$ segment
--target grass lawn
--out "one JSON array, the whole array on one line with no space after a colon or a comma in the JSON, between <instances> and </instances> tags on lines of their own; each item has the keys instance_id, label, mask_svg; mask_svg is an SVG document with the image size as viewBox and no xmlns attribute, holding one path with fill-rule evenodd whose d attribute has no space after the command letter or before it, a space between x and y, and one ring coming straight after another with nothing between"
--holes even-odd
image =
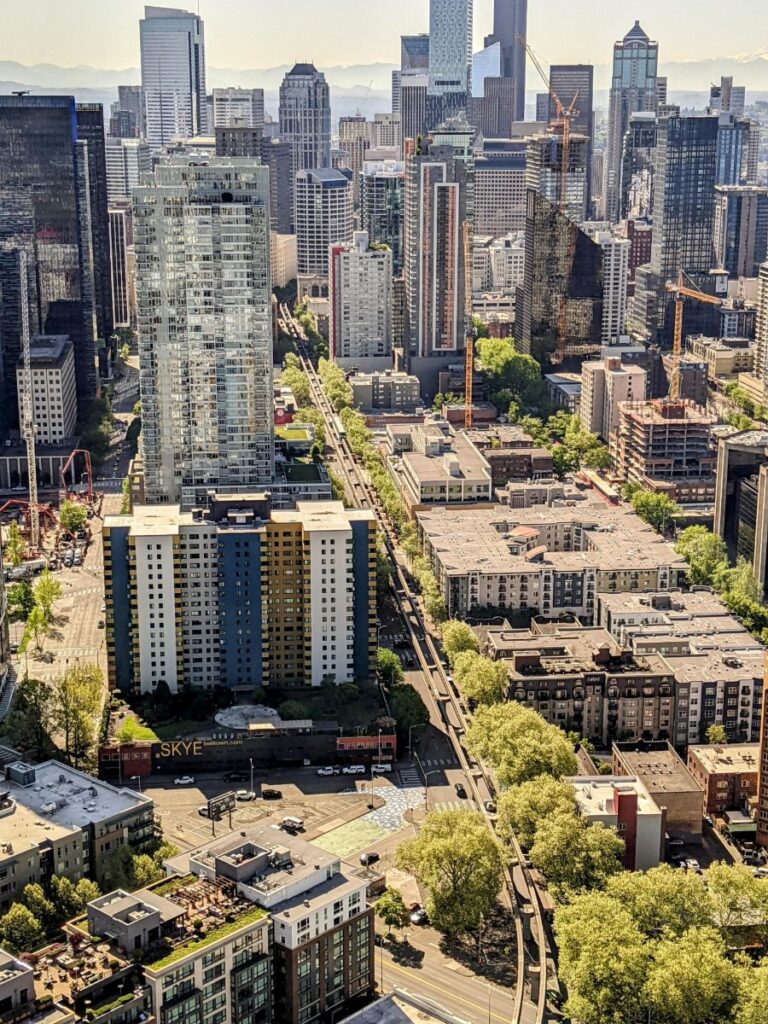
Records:
<instances>
[{"instance_id":1,"label":"grass lawn","mask_svg":"<svg viewBox=\"0 0 768 1024\"><path fill-rule=\"evenodd\" d=\"M158 724L153 728L157 739L162 740L172 740L192 734L196 735L204 727L208 724L208 720L191 720L179 719L172 722Z\"/></svg>"},{"instance_id":2,"label":"grass lawn","mask_svg":"<svg viewBox=\"0 0 768 1024\"><path fill-rule=\"evenodd\" d=\"M340 826L320 837L312 840L313 845L317 846L326 851L340 857L345 857L359 851L381 839L388 834L387 830L365 816Z\"/></svg>"},{"instance_id":3,"label":"grass lawn","mask_svg":"<svg viewBox=\"0 0 768 1024\"><path fill-rule=\"evenodd\" d=\"M135 717L131 716L125 720L119 731L119 737L123 742L142 741L156 742L160 738L156 732L151 728L140 723Z\"/></svg>"}]
</instances>

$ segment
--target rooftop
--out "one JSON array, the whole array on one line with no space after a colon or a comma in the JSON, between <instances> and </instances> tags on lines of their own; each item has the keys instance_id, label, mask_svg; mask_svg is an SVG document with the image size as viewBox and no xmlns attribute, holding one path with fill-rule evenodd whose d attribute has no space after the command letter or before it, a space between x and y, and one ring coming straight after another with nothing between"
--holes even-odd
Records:
<instances>
[{"instance_id":1,"label":"rooftop","mask_svg":"<svg viewBox=\"0 0 768 1024\"><path fill-rule=\"evenodd\" d=\"M639 778L645 785L649 794L653 796L658 793L695 793L702 794L702 790L678 755L668 743L662 741L641 745L634 745L630 743L614 743L613 748L614 756L618 756L630 775Z\"/></svg>"},{"instance_id":2,"label":"rooftop","mask_svg":"<svg viewBox=\"0 0 768 1024\"><path fill-rule=\"evenodd\" d=\"M578 776L566 779L573 786L579 810L584 816L615 815L617 811L615 800L617 793L634 793L638 799L638 814L659 815L660 809L650 795L647 788L639 778L630 776Z\"/></svg>"},{"instance_id":3,"label":"rooftop","mask_svg":"<svg viewBox=\"0 0 768 1024\"><path fill-rule=\"evenodd\" d=\"M14 812L0 818L0 844L14 846L20 844L27 848L48 839L59 838L73 831L80 831L88 825L116 817L132 810L153 807L151 798L127 789L120 789L56 761L48 761L31 768L18 762L6 767L6 775L15 774L17 778L28 772L31 782L25 785L8 776L2 784L2 788L15 803Z\"/></svg>"},{"instance_id":4,"label":"rooftop","mask_svg":"<svg viewBox=\"0 0 768 1024\"><path fill-rule=\"evenodd\" d=\"M58 367L72 350L72 343L68 334L62 335L35 335L30 342L30 356L31 364L36 367ZM23 367L23 356L21 356L18 365Z\"/></svg>"},{"instance_id":5,"label":"rooftop","mask_svg":"<svg viewBox=\"0 0 768 1024\"><path fill-rule=\"evenodd\" d=\"M727 745L693 745L688 747L689 757L695 757L702 766L709 774L720 775L726 775L734 773L740 773L759 772L759 753L760 743L751 743Z\"/></svg>"},{"instance_id":6,"label":"rooftop","mask_svg":"<svg viewBox=\"0 0 768 1024\"><path fill-rule=\"evenodd\" d=\"M711 415L703 408L692 402L683 400L675 401L668 399L653 399L645 402L620 403L620 414L643 424L651 426L690 426L713 427L717 422L717 417Z\"/></svg>"}]
</instances>

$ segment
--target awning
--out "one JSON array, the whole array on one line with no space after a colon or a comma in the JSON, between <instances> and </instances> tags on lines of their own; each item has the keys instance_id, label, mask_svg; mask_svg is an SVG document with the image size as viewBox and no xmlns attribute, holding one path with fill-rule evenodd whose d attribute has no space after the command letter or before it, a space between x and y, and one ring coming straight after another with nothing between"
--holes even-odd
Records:
<instances>
[{"instance_id":1,"label":"awning","mask_svg":"<svg viewBox=\"0 0 768 1024\"><path fill-rule=\"evenodd\" d=\"M748 822L737 821L727 825L727 830L729 834L743 834L756 833L757 829L757 823L752 821Z\"/></svg>"}]
</instances>

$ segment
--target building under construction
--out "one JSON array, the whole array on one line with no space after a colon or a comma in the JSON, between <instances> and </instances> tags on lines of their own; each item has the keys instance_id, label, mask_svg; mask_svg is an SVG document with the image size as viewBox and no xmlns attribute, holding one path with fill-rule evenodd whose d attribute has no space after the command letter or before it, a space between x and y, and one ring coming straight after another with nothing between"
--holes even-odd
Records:
<instances>
[{"instance_id":1,"label":"building under construction","mask_svg":"<svg viewBox=\"0 0 768 1024\"><path fill-rule=\"evenodd\" d=\"M685 400L655 399L647 402L621 403L619 411L619 426L611 440L610 449L615 476L623 483L633 483L656 493L665 493L674 500L686 503L713 501L715 489L716 444L711 430L718 421L700 406Z\"/></svg>"}]
</instances>

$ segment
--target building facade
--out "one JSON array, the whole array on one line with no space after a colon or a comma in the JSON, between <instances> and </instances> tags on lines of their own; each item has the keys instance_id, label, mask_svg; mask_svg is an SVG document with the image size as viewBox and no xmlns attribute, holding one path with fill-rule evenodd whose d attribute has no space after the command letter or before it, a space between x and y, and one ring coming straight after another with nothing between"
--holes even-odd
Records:
<instances>
[{"instance_id":1,"label":"building facade","mask_svg":"<svg viewBox=\"0 0 768 1024\"><path fill-rule=\"evenodd\" d=\"M352 238L353 226L352 186L349 174L331 168L298 171L295 177L295 219L297 243L297 283L299 296L324 297L328 295L329 259L332 245L348 242Z\"/></svg>"},{"instance_id":2,"label":"building facade","mask_svg":"<svg viewBox=\"0 0 768 1024\"><path fill-rule=\"evenodd\" d=\"M214 88L212 94L213 118L212 130L240 125L262 132L264 125L264 89L230 88Z\"/></svg>"},{"instance_id":3,"label":"building facade","mask_svg":"<svg viewBox=\"0 0 768 1024\"><path fill-rule=\"evenodd\" d=\"M507 142L496 140L486 140L474 161L474 229L477 234L488 234L495 237L524 229L526 220L526 158L525 143L519 140Z\"/></svg>"},{"instance_id":4,"label":"building facade","mask_svg":"<svg viewBox=\"0 0 768 1024\"><path fill-rule=\"evenodd\" d=\"M758 276L760 267L768 255L768 187L735 185L731 186L717 186L715 192L714 231L714 242L716 265L728 272L730 278L744 277L751 278Z\"/></svg>"},{"instance_id":5,"label":"building facade","mask_svg":"<svg viewBox=\"0 0 768 1024\"><path fill-rule=\"evenodd\" d=\"M110 205L116 202L130 201L132 189L140 185L141 175L151 171L151 152L149 146L139 138L118 138L108 137L105 141L105 150L108 200Z\"/></svg>"},{"instance_id":6,"label":"building facade","mask_svg":"<svg viewBox=\"0 0 768 1024\"><path fill-rule=\"evenodd\" d=\"M140 22L141 86L144 104L147 141L152 149L160 149L178 137L189 138L206 134L208 129L204 29L204 22L198 15L181 10L147 6L144 17Z\"/></svg>"},{"instance_id":7,"label":"building facade","mask_svg":"<svg viewBox=\"0 0 768 1024\"><path fill-rule=\"evenodd\" d=\"M485 47L496 43L500 43L501 53L501 76L513 80L515 97L514 110L514 120L521 121L525 119L526 46L527 32L527 0L494 0L493 15L493 33L485 39Z\"/></svg>"},{"instance_id":8,"label":"building facade","mask_svg":"<svg viewBox=\"0 0 768 1024\"><path fill-rule=\"evenodd\" d=\"M30 342L30 361L32 385L32 412L36 438L39 443L55 446L60 446L73 439L76 433L77 413L77 403L74 356L71 340L66 336L38 336L32 338ZM20 397L19 419L22 423L24 412L22 397L25 370L22 361L17 368L17 385Z\"/></svg>"},{"instance_id":9,"label":"building facade","mask_svg":"<svg viewBox=\"0 0 768 1024\"><path fill-rule=\"evenodd\" d=\"M269 484L273 471L272 406L272 336L268 170L248 159L216 158L204 163L177 157L160 162L151 181L134 191L134 226L142 414L142 443L147 500L192 506L209 487L248 490Z\"/></svg>"},{"instance_id":10,"label":"building facade","mask_svg":"<svg viewBox=\"0 0 768 1024\"><path fill-rule=\"evenodd\" d=\"M391 365L393 336L392 313L392 254L386 247L370 246L367 231L354 232L352 242L345 245L331 245L329 273L329 346L331 359L344 367L372 368L371 360L382 363L382 370Z\"/></svg>"},{"instance_id":11,"label":"building facade","mask_svg":"<svg viewBox=\"0 0 768 1024\"><path fill-rule=\"evenodd\" d=\"M429 15L429 49L427 107L428 129L434 129L448 117L466 111L471 89L472 36L473 22L473 0L430 0Z\"/></svg>"},{"instance_id":12,"label":"building facade","mask_svg":"<svg viewBox=\"0 0 768 1024\"><path fill-rule=\"evenodd\" d=\"M598 435L607 441L617 431L620 421L620 403L642 402L646 399L647 372L639 366L623 363L619 356L608 356L602 360L583 362L581 369L582 384L580 406L580 419L584 430Z\"/></svg>"},{"instance_id":13,"label":"building facade","mask_svg":"<svg viewBox=\"0 0 768 1024\"><path fill-rule=\"evenodd\" d=\"M367 679L373 671L376 652L375 569L375 521L371 512L345 511L340 502L299 502L294 511L270 511L268 495L210 498L207 511L183 513L178 508L136 507L131 517L108 517L104 525L107 644L110 684L124 691L153 692L162 679L174 693L184 685L199 687L226 686L243 691L263 685L279 690L319 686L329 677L339 682Z\"/></svg>"},{"instance_id":14,"label":"building facade","mask_svg":"<svg viewBox=\"0 0 768 1024\"><path fill-rule=\"evenodd\" d=\"M298 171L331 167L331 117L329 88L324 75L310 63L298 63L286 74L280 87L279 110L280 131L281 139L291 144L293 175Z\"/></svg>"},{"instance_id":15,"label":"building facade","mask_svg":"<svg viewBox=\"0 0 768 1024\"><path fill-rule=\"evenodd\" d=\"M363 165L361 180L361 228L368 233L369 242L386 245L391 252L393 277L401 277L403 270L404 193L404 163L392 161L370 162L366 161Z\"/></svg>"},{"instance_id":16,"label":"building facade","mask_svg":"<svg viewBox=\"0 0 768 1024\"><path fill-rule=\"evenodd\" d=\"M552 96L553 92L566 110L572 109L570 124L572 132L585 137L588 141L585 161L586 171L586 206L587 216L592 216L592 200L591 173L594 139L594 120L593 101L594 69L592 65L581 64L573 65L556 64L550 66L549 82L550 86L549 115L548 119L550 124L557 120L557 114Z\"/></svg>"}]
</instances>

